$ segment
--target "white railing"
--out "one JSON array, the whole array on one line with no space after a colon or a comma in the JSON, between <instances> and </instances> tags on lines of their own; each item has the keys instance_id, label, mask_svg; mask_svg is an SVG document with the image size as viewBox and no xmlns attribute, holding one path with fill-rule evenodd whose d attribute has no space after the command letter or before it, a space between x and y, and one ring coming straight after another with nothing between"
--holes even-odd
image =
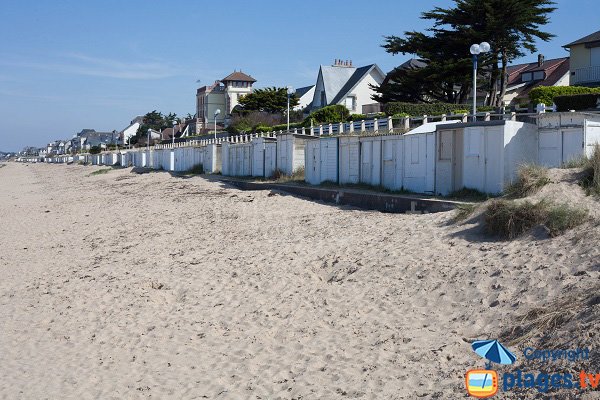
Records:
<instances>
[{"instance_id":1,"label":"white railing","mask_svg":"<svg viewBox=\"0 0 600 400\"><path fill-rule=\"evenodd\" d=\"M594 66L583 68L579 68L575 70L575 75L574 75L572 84L584 83L599 82L600 84L600 65Z\"/></svg>"}]
</instances>

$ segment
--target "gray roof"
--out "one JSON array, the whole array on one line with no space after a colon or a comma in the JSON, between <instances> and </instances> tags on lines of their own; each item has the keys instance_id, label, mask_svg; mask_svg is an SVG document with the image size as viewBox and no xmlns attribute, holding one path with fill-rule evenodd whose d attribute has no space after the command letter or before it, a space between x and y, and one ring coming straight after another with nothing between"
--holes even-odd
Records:
<instances>
[{"instance_id":1,"label":"gray roof","mask_svg":"<svg viewBox=\"0 0 600 400\"><path fill-rule=\"evenodd\" d=\"M341 88L337 94L329 104L336 104L345 97L347 93L351 91L360 81L365 76L369 73L372 69L377 67L374 63L363 67L357 68L350 78L348 80L345 85Z\"/></svg>"},{"instance_id":2,"label":"gray roof","mask_svg":"<svg viewBox=\"0 0 600 400\"><path fill-rule=\"evenodd\" d=\"M564 48L569 47L580 44L584 44L592 42L600 42L600 31L598 31L591 34L577 40L568 44L563 46Z\"/></svg>"},{"instance_id":3,"label":"gray roof","mask_svg":"<svg viewBox=\"0 0 600 400\"><path fill-rule=\"evenodd\" d=\"M321 66L321 71L327 104L332 104L332 100L337 96L340 91L357 70L357 68L353 67L325 66Z\"/></svg>"},{"instance_id":4,"label":"gray roof","mask_svg":"<svg viewBox=\"0 0 600 400\"><path fill-rule=\"evenodd\" d=\"M301 97L315 87L315 85L311 85L311 86L304 87L296 89L295 92L295 93L299 99Z\"/></svg>"}]
</instances>

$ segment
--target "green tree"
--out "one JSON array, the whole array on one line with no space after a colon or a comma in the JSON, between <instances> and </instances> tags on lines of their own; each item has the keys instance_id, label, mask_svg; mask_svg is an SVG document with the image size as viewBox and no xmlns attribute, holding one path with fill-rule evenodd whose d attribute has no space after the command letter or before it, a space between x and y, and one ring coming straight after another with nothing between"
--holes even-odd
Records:
<instances>
[{"instance_id":1,"label":"green tree","mask_svg":"<svg viewBox=\"0 0 600 400\"><path fill-rule=\"evenodd\" d=\"M287 88L283 88L271 87L272 88L256 89L253 93L243 96L238 100L244 111L258 111L272 113L280 113L282 114L287 112ZM298 97L294 94L290 96L290 109L298 105L299 101Z\"/></svg>"},{"instance_id":2,"label":"green tree","mask_svg":"<svg viewBox=\"0 0 600 400\"><path fill-rule=\"evenodd\" d=\"M556 36L540 29L549 22L549 16L556 8L553 0L455 0L455 7L446 9L437 7L430 12L423 13L423 18L435 21L434 29L438 31L456 33L462 32L471 37L473 43L488 41L491 46L491 52L482 58L483 64L489 72L488 77L488 104L492 106L500 106L506 91L507 68L510 63L518 58L537 51L535 43L536 39L547 41ZM501 65L498 69L498 59Z\"/></svg>"},{"instance_id":3,"label":"green tree","mask_svg":"<svg viewBox=\"0 0 600 400\"><path fill-rule=\"evenodd\" d=\"M160 131L165 128L172 127L173 121L178 120L176 113L169 113L168 115L164 115L156 110L154 110L144 115L142 123L138 129L136 133L136 141L132 140L132 143L136 143L138 138L147 134L148 129L152 129L158 131Z\"/></svg>"},{"instance_id":4,"label":"green tree","mask_svg":"<svg viewBox=\"0 0 600 400\"><path fill-rule=\"evenodd\" d=\"M389 53L415 54L428 63L425 67L411 70L397 68L393 71L388 83L381 86L375 99L381 101L412 101L429 102L433 101L464 102L471 87L471 64L468 50L471 44L486 41L490 43L492 51L480 57L480 77L486 81L484 87L489 91L488 104L494 106L500 106L506 90L507 65L513 60L525 55L527 51L536 52L535 39L549 41L554 35L542 31L541 27L548 23L550 13L556 9L552 0L454 0L454 7L446 8L435 7L432 11L423 13L421 18L434 21L432 28L428 29L429 35L419 32L405 32L405 37L388 36L383 46ZM497 67L500 60L501 68Z\"/></svg>"}]
</instances>

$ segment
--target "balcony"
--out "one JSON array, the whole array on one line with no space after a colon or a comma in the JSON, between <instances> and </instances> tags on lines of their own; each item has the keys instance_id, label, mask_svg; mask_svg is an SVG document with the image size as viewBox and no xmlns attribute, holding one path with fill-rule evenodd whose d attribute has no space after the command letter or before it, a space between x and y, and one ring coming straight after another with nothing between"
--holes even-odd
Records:
<instances>
[{"instance_id":1,"label":"balcony","mask_svg":"<svg viewBox=\"0 0 600 400\"><path fill-rule=\"evenodd\" d=\"M593 66L584 68L580 68L575 70L571 80L571 85L592 84L596 84L600 85L600 65L596 65L598 66Z\"/></svg>"}]
</instances>

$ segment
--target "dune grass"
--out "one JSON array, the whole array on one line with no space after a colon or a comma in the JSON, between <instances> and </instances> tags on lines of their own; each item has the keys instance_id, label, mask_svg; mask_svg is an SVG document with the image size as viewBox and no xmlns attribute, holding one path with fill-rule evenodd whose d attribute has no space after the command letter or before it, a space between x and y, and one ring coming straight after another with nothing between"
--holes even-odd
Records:
<instances>
[{"instance_id":1,"label":"dune grass","mask_svg":"<svg viewBox=\"0 0 600 400\"><path fill-rule=\"evenodd\" d=\"M463 204L465 203L457 205L455 214L453 218L454 222L460 222L465 220L471 216L474 212L476 210L477 206L476 204Z\"/></svg>"},{"instance_id":2,"label":"dune grass","mask_svg":"<svg viewBox=\"0 0 600 400\"><path fill-rule=\"evenodd\" d=\"M583 166L583 172L582 177L580 181L580 185L585 189L588 195L594 194L592 195L600 196L600 145L596 144L590 158L585 158L586 162Z\"/></svg>"},{"instance_id":3,"label":"dune grass","mask_svg":"<svg viewBox=\"0 0 600 400\"><path fill-rule=\"evenodd\" d=\"M528 201L521 202L517 202L505 200L496 200L489 204L484 214L485 228L487 233L511 240L521 235L537 225L544 225L548 230L550 236L554 237L560 235L566 231L582 224L586 221L588 214L587 210L570 206L566 204L556 205L550 202L543 200L537 203L533 203Z\"/></svg>"},{"instance_id":4,"label":"dune grass","mask_svg":"<svg viewBox=\"0 0 600 400\"><path fill-rule=\"evenodd\" d=\"M88 176L93 176L105 174L112 170L112 168L102 168L104 169L100 169L89 174Z\"/></svg>"},{"instance_id":5,"label":"dune grass","mask_svg":"<svg viewBox=\"0 0 600 400\"><path fill-rule=\"evenodd\" d=\"M280 170L281 169L276 169L271 176L270 180L280 183L300 182L304 182L305 178L305 171L304 166L295 170L291 175L287 175Z\"/></svg>"},{"instance_id":6,"label":"dune grass","mask_svg":"<svg viewBox=\"0 0 600 400\"><path fill-rule=\"evenodd\" d=\"M541 166L533 164L526 164L519 168L516 180L507 186L504 191L505 198L522 198L533 194L540 190L544 186L550 182L547 169Z\"/></svg>"}]
</instances>

